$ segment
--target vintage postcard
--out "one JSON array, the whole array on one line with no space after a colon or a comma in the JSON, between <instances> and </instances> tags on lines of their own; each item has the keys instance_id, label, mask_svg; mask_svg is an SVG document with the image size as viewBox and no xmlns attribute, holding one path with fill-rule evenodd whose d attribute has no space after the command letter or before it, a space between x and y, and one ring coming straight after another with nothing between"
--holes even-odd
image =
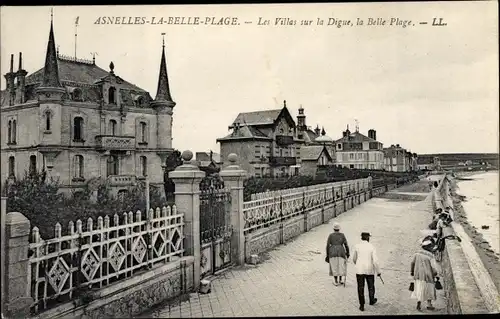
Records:
<instances>
[{"instance_id":1,"label":"vintage postcard","mask_svg":"<svg viewBox=\"0 0 500 319\"><path fill-rule=\"evenodd\" d=\"M1 72L1 240L2 315L43 318L84 317L203 317L437 314L495 313L500 311L499 213L498 194L499 96L498 1L406 2L191 5L54 6L1 6Z\"/></svg>"}]
</instances>

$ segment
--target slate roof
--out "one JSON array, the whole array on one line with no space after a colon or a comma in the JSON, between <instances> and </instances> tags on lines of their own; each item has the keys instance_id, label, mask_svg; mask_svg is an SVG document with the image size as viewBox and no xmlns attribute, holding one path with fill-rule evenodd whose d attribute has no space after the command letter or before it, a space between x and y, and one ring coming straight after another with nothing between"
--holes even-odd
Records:
<instances>
[{"instance_id":1,"label":"slate roof","mask_svg":"<svg viewBox=\"0 0 500 319\"><path fill-rule=\"evenodd\" d=\"M61 81L72 82L83 84L88 84L92 85L110 74L109 71L107 71L94 64L68 60L59 56L58 61L59 77ZM26 85L41 83L43 81L44 71L44 67L27 76L26 79ZM145 90L118 77L119 79L123 81L122 86L123 88L140 92L146 92Z\"/></svg>"},{"instance_id":2,"label":"slate roof","mask_svg":"<svg viewBox=\"0 0 500 319\"><path fill-rule=\"evenodd\" d=\"M318 137L320 136L318 135L312 130L308 128L305 132L305 133L308 138L307 142L312 142Z\"/></svg>"},{"instance_id":3,"label":"slate roof","mask_svg":"<svg viewBox=\"0 0 500 319\"><path fill-rule=\"evenodd\" d=\"M210 161L210 152L196 152L196 160L199 161ZM220 163L220 154L218 153L213 152L212 155L212 160L216 163Z\"/></svg>"},{"instance_id":4,"label":"slate roof","mask_svg":"<svg viewBox=\"0 0 500 319\"><path fill-rule=\"evenodd\" d=\"M346 136L335 141L337 142L379 142L362 134L358 132L354 132L350 134L351 139L347 139L349 138Z\"/></svg>"},{"instance_id":5,"label":"slate roof","mask_svg":"<svg viewBox=\"0 0 500 319\"><path fill-rule=\"evenodd\" d=\"M241 125L266 125L273 124L280 114L283 109L276 109L272 110L257 111L251 112L239 113L235 120L233 121L232 126L234 126L237 122Z\"/></svg>"},{"instance_id":6,"label":"slate roof","mask_svg":"<svg viewBox=\"0 0 500 319\"><path fill-rule=\"evenodd\" d=\"M0 91L0 104L1 106L8 105L9 96L9 92L7 90L4 90Z\"/></svg>"},{"instance_id":7,"label":"slate roof","mask_svg":"<svg viewBox=\"0 0 500 319\"><path fill-rule=\"evenodd\" d=\"M330 159L333 155L329 154L329 150L324 147L326 146L320 145L307 145L309 146L305 146L301 147L300 152L300 157L302 161L306 161L310 160L314 161L318 160L324 149L327 153L330 157Z\"/></svg>"},{"instance_id":8,"label":"slate roof","mask_svg":"<svg viewBox=\"0 0 500 319\"><path fill-rule=\"evenodd\" d=\"M235 139L243 139L254 138L271 140L273 139L269 137L264 134L255 128L250 126L240 126L238 130L233 130L233 132L226 136L222 138L217 139L218 141L222 140Z\"/></svg>"}]
</instances>

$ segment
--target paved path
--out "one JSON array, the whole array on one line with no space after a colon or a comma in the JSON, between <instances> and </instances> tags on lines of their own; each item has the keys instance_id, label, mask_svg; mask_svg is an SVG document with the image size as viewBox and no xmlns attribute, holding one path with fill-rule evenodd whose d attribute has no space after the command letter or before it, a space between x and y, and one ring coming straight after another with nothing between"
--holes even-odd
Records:
<instances>
[{"instance_id":1,"label":"paved path","mask_svg":"<svg viewBox=\"0 0 500 319\"><path fill-rule=\"evenodd\" d=\"M319 226L270 252L267 260L260 265L229 269L212 281L212 293L204 295L192 292L189 300L169 306L164 306L145 314L144 317L164 318L169 317L271 316L316 315L390 315L419 314L415 308L417 303L410 298L408 288L410 281L410 262L414 252L419 248L419 240L430 219L430 215L426 210L430 204L428 201L392 201L380 198L375 198L343 214L329 223ZM371 242L377 247L382 266L382 276L385 286L376 278L376 295L379 302L373 306L366 305L364 312L359 312L354 269L351 258L348 265L348 276L346 288L332 285L332 277L328 277L328 265L324 262L326 238L331 231L334 220L340 223L341 231L345 233L351 247L360 241L360 232L369 231L372 235ZM437 309L433 311L424 310L421 314L442 314L446 312L442 289L435 304Z\"/></svg>"}]
</instances>

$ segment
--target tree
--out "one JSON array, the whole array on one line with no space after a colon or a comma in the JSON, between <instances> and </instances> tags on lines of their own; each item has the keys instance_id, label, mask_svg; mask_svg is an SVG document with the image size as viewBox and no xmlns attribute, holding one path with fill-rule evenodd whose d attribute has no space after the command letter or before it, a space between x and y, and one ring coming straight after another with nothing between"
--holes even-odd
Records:
<instances>
[{"instance_id":1,"label":"tree","mask_svg":"<svg viewBox=\"0 0 500 319\"><path fill-rule=\"evenodd\" d=\"M172 197L175 191L175 185L173 181L169 178L168 174L179 166L183 164L182 158L181 156L181 152L177 150L175 150L167 157L166 162L166 167L164 173L164 187L165 193L167 200Z\"/></svg>"}]
</instances>

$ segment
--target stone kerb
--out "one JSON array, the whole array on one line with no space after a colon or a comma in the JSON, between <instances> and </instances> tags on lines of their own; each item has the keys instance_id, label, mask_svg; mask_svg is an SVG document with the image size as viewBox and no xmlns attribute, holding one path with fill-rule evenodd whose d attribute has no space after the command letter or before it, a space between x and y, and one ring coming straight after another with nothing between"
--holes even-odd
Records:
<instances>
[{"instance_id":1,"label":"stone kerb","mask_svg":"<svg viewBox=\"0 0 500 319\"><path fill-rule=\"evenodd\" d=\"M2 252L3 256L2 263L5 263L5 282L4 291L2 291L5 307L2 307L2 313L9 317L15 317L24 318L28 316L30 312L30 307L34 301L31 296L30 271L30 267L28 254L29 246L30 221L22 214L18 212L11 212L6 215L5 222L5 251Z\"/></svg>"},{"instance_id":2,"label":"stone kerb","mask_svg":"<svg viewBox=\"0 0 500 319\"><path fill-rule=\"evenodd\" d=\"M245 223L243 209L244 180L248 173L237 164L238 156L232 152L228 157L230 165L223 169L219 174L231 192L231 222L233 229L233 234L231 240L231 248L232 260L237 264L242 266L245 262L245 242L244 231Z\"/></svg>"},{"instance_id":3,"label":"stone kerb","mask_svg":"<svg viewBox=\"0 0 500 319\"><path fill-rule=\"evenodd\" d=\"M200 224L200 183L206 174L200 170L192 161L193 155L191 151L187 150L182 153L183 164L178 167L168 175L173 181L175 185L175 204L178 211L184 214L184 221L185 225L184 230L185 241L184 244L186 255L194 257L194 289L198 290L200 285L201 275L201 267L200 263L201 259Z\"/></svg>"}]
</instances>

